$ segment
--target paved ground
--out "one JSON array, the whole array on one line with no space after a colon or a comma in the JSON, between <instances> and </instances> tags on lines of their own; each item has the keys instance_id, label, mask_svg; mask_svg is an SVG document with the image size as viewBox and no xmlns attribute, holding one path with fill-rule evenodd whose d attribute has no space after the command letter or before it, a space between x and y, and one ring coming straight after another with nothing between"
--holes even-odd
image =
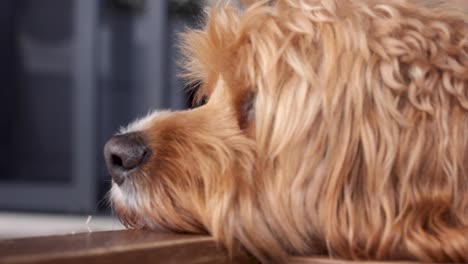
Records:
<instances>
[{"instance_id":1,"label":"paved ground","mask_svg":"<svg viewBox=\"0 0 468 264\"><path fill-rule=\"evenodd\" d=\"M53 235L58 234L69 234L85 232L91 232L111 230L118 230L124 228L116 218L99 216L93 216L83 215L79 216L61 215L36 214L18 213L0 212L0 239Z\"/></svg>"}]
</instances>

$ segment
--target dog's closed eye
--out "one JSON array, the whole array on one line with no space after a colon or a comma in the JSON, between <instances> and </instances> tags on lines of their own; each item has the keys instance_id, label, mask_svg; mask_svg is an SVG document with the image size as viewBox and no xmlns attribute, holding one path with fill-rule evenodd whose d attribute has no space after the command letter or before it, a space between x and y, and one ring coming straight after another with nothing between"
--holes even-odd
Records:
<instances>
[{"instance_id":1,"label":"dog's closed eye","mask_svg":"<svg viewBox=\"0 0 468 264\"><path fill-rule=\"evenodd\" d=\"M202 106L206 104L207 103L209 99L208 96L204 95L205 96L202 96L198 104L198 106Z\"/></svg>"},{"instance_id":2,"label":"dog's closed eye","mask_svg":"<svg viewBox=\"0 0 468 264\"><path fill-rule=\"evenodd\" d=\"M207 103L209 99L210 98L206 95L204 95L199 98L200 99L195 99L193 104L193 108L197 108L202 106L206 104L207 104Z\"/></svg>"},{"instance_id":3,"label":"dog's closed eye","mask_svg":"<svg viewBox=\"0 0 468 264\"><path fill-rule=\"evenodd\" d=\"M247 92L242 98L240 101L239 106L239 125L241 129L244 129L248 127L250 123L254 120L255 112L255 93L251 92Z\"/></svg>"}]
</instances>

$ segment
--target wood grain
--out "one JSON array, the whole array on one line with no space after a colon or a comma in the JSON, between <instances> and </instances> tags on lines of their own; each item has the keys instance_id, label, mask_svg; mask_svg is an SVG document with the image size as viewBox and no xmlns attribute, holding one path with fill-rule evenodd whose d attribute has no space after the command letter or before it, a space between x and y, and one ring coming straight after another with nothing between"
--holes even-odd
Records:
<instances>
[{"instance_id":1,"label":"wood grain","mask_svg":"<svg viewBox=\"0 0 468 264\"><path fill-rule=\"evenodd\" d=\"M147 231L124 230L122 231L115 231L78 234L74 235L41 237L0 241L0 264L24 263L31 264L36 263L40 264L67 263L98 263L102 264L135 263L143 264L148 263L197 263L201 264L216 263L255 263L245 256L236 256L231 259L227 256L226 252L218 247L210 237L205 236L166 234Z\"/></svg>"},{"instance_id":2,"label":"wood grain","mask_svg":"<svg viewBox=\"0 0 468 264\"><path fill-rule=\"evenodd\" d=\"M0 264L50 264L67 263L108 264L131 263L139 264L156 263L168 264L185 263L207 264L224 263L259 263L245 255L238 255L230 258L224 250L217 246L211 237L205 236L174 234L160 233L148 231L122 230L115 231L88 233L60 236L40 237L0 241ZM355 263L378 264L410 263L417 264L414 262L356 262L340 260L333 260L326 257L292 257L286 262L293 264L348 264Z\"/></svg>"}]
</instances>

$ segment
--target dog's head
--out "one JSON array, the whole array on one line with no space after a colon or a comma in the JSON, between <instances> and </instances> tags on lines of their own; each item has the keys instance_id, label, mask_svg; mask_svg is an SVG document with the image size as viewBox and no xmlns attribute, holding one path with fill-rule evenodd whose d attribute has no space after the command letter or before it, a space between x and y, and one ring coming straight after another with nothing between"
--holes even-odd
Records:
<instances>
[{"instance_id":1,"label":"dog's head","mask_svg":"<svg viewBox=\"0 0 468 264\"><path fill-rule=\"evenodd\" d=\"M174 112L154 112L123 129L106 144L104 152L109 171L113 178L113 186L111 192L111 200L116 211L125 224L131 227L145 227L156 229L186 232L218 232L212 227L217 224L226 225L225 221L234 221L226 219L226 213L239 205L235 198L243 192L252 193L256 160L255 127L255 112L256 92L239 70L238 49L242 41L238 39L238 24L230 20L239 15L230 9L217 15L216 21L223 23L210 23L205 31L186 33L183 49L187 60L183 64L187 70L185 74L190 84L199 87L195 96L194 108L186 111Z\"/></svg>"},{"instance_id":2,"label":"dog's head","mask_svg":"<svg viewBox=\"0 0 468 264\"><path fill-rule=\"evenodd\" d=\"M467 239L449 230L447 226L458 228L468 222L468 153L468 87L468 20L454 8L427 5L409 1L307 0L258 1L243 12L227 5L210 10L205 29L184 34L182 49L186 59L183 63L188 81L199 86L195 97L200 107L181 112L155 112L131 124L105 145L106 162L113 179L111 198L116 212L125 224L131 227L184 232L208 232L230 249L236 248L239 242L257 256L281 257L290 254L302 255L321 252L353 258L416 258L426 260L463 260L459 245L468 245ZM447 246L444 237L448 234L456 237L459 244ZM433 230L428 221L437 223Z\"/></svg>"}]
</instances>

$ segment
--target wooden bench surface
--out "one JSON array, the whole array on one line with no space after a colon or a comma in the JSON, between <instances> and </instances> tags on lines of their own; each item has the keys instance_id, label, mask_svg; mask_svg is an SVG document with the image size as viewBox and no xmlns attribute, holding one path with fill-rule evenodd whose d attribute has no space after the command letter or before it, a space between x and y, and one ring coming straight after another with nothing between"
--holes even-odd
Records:
<instances>
[{"instance_id":1,"label":"wooden bench surface","mask_svg":"<svg viewBox=\"0 0 468 264\"><path fill-rule=\"evenodd\" d=\"M230 260L225 251L216 246L212 238L205 236L170 234L159 233L148 231L122 230L117 231L86 233L71 235L29 238L0 241L0 264L23 264L90 263L110 264L127 263L143 264L150 263L195 263L199 264L218 263L257 263L256 261L245 256L235 256ZM352 263L347 261L333 260L320 258L292 258L288 263L301 264L337 264ZM380 262L365 262L368 264Z\"/></svg>"},{"instance_id":2,"label":"wooden bench surface","mask_svg":"<svg viewBox=\"0 0 468 264\"><path fill-rule=\"evenodd\" d=\"M165 234L147 231L124 230L106 232L84 233L73 235L40 237L0 241L0 264L26 263L104 263L114 264L121 263L136 263L140 264L149 263L228 263L228 258L225 252L217 247L213 240L209 237L205 236ZM246 257L236 256L231 263L242 263L251 262Z\"/></svg>"}]
</instances>

